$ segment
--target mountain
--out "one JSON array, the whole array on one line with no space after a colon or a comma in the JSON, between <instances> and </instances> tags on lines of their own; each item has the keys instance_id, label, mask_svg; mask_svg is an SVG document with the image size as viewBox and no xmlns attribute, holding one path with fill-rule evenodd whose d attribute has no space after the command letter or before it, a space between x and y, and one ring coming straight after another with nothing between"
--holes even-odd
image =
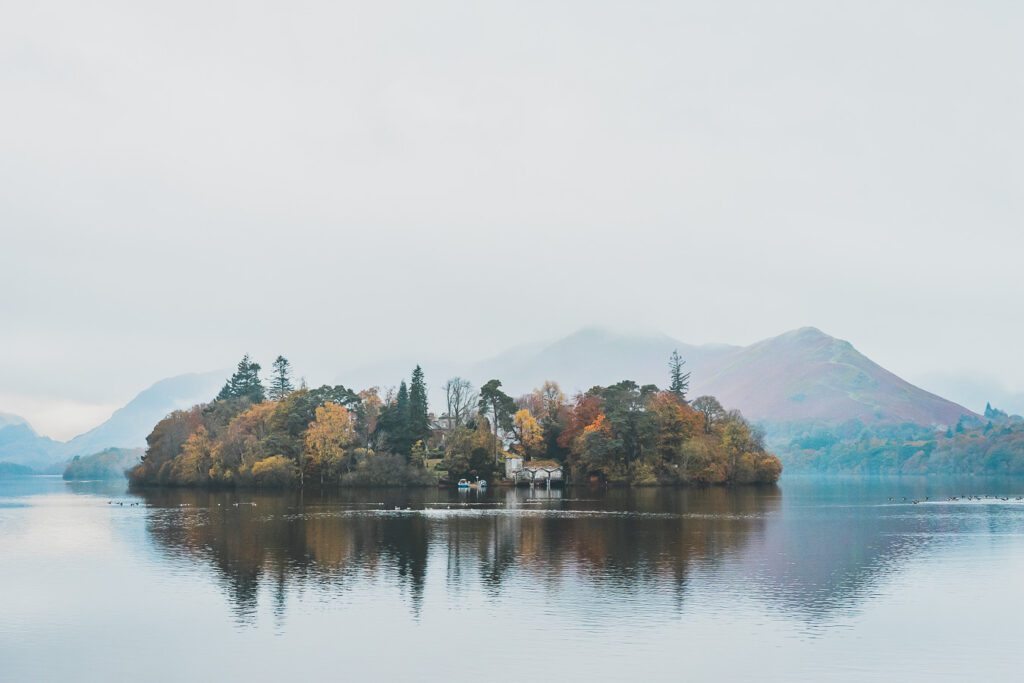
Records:
<instances>
[{"instance_id":1,"label":"mountain","mask_svg":"<svg viewBox=\"0 0 1024 683\"><path fill-rule=\"evenodd\" d=\"M20 416L8 413L4 413L0 412L0 429L10 426L29 424L26 420Z\"/></svg>"},{"instance_id":2,"label":"mountain","mask_svg":"<svg viewBox=\"0 0 1024 683\"><path fill-rule=\"evenodd\" d=\"M223 384L225 375L223 371L187 374L161 380L141 392L127 404L113 413L109 419L97 427L74 438L65 445L63 454L67 457L91 454L110 447L131 448L146 446L145 439L156 423L172 411L212 400Z\"/></svg>"},{"instance_id":3,"label":"mountain","mask_svg":"<svg viewBox=\"0 0 1024 683\"><path fill-rule=\"evenodd\" d=\"M137 448L146 446L146 437L158 421L173 411L211 400L222 386L226 373L222 371L181 375L159 381L143 391L99 426L66 442L60 442L37 434L28 422L16 415L0 414L0 460L41 469L77 455L90 455L111 447L126 448Z\"/></svg>"},{"instance_id":4,"label":"mountain","mask_svg":"<svg viewBox=\"0 0 1024 683\"><path fill-rule=\"evenodd\" d=\"M969 409L912 385L864 356L848 342L834 338L815 328L806 327L764 340L738 350L709 367L708 373L694 380L695 392L715 395L724 405L737 407L749 418L756 421L781 422L818 421L836 423L856 419L866 422L898 423L905 422L927 425L954 425L962 415L974 415Z\"/></svg>"},{"instance_id":5,"label":"mountain","mask_svg":"<svg viewBox=\"0 0 1024 683\"><path fill-rule=\"evenodd\" d=\"M510 394L526 393L546 380L557 380L567 394L586 390L595 385L605 385L631 378L640 383L665 384L668 372L668 359L673 350L678 350L686 361L685 370L709 367L740 348L723 344L691 345L664 335L627 335L599 328L584 328L564 338L538 348L518 347L474 365L467 372L467 376L481 383L491 378L500 378Z\"/></svg>"},{"instance_id":6,"label":"mountain","mask_svg":"<svg viewBox=\"0 0 1024 683\"><path fill-rule=\"evenodd\" d=\"M678 349L692 375L690 395L712 394L727 407L740 409L750 420L772 423L813 421L837 424L856 418L866 423L911 422L928 425L953 425L961 415L973 415L972 411L908 383L858 352L849 342L837 339L809 326L746 346L721 344L691 345L664 335L627 335L590 327L526 353L517 348L472 366L464 373L478 385L490 378L499 377L511 395L523 393L549 379L556 379L568 393L627 379L666 386L668 356Z\"/></svg>"},{"instance_id":7,"label":"mountain","mask_svg":"<svg viewBox=\"0 0 1024 683\"><path fill-rule=\"evenodd\" d=\"M37 468L44 467L61 458L62 443L37 434L28 422L19 417L4 414L4 421L0 422L0 462L7 462Z\"/></svg>"}]
</instances>

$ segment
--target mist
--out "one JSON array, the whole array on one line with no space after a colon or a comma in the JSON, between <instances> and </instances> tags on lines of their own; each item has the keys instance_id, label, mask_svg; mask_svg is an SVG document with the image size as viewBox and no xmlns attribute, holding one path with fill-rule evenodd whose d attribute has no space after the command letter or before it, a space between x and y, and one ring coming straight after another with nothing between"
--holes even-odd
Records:
<instances>
[{"instance_id":1,"label":"mist","mask_svg":"<svg viewBox=\"0 0 1024 683\"><path fill-rule=\"evenodd\" d=\"M1024 9L1014 4L743 2L704 3L528 2L180 3L146 8L130 3L41 2L6 7L0 30L0 227L0 411L24 415L43 433L66 439L163 376L232 366L245 351L266 362L283 352L311 382L330 382L347 370L397 357L468 365L518 344L559 337L588 324L661 332L688 342L748 343L806 324L820 327L910 380L939 376L999 378L1001 391L1024 392L1018 349L1024 328L1018 267L1022 236Z\"/></svg>"}]
</instances>

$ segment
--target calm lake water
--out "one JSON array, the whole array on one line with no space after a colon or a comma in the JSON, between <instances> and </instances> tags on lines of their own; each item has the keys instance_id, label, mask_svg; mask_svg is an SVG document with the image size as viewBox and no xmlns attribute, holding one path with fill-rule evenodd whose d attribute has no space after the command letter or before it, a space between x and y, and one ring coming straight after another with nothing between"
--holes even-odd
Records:
<instances>
[{"instance_id":1,"label":"calm lake water","mask_svg":"<svg viewBox=\"0 0 1024 683\"><path fill-rule=\"evenodd\" d=\"M123 484L67 483L52 477L0 478L0 681L273 680L313 677L329 680L702 680L849 681L1020 680L1024 659L1024 501L1022 480L784 477L779 487L699 490L493 490L485 494L438 491L358 491L326 496L164 491L129 494ZM947 496L1006 494L1010 499L946 502Z\"/></svg>"}]
</instances>

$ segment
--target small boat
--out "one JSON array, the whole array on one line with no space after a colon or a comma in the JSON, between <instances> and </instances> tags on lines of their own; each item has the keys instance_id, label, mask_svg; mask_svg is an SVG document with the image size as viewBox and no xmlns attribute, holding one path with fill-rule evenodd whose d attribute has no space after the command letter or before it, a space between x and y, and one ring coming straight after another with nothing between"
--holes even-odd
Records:
<instances>
[{"instance_id":1,"label":"small boat","mask_svg":"<svg viewBox=\"0 0 1024 683\"><path fill-rule=\"evenodd\" d=\"M457 486L460 489L466 489L470 488L470 484L467 480L463 478L458 481Z\"/></svg>"},{"instance_id":2,"label":"small boat","mask_svg":"<svg viewBox=\"0 0 1024 683\"><path fill-rule=\"evenodd\" d=\"M487 487L487 481L482 479L477 481L475 485L479 489L486 489Z\"/></svg>"}]
</instances>

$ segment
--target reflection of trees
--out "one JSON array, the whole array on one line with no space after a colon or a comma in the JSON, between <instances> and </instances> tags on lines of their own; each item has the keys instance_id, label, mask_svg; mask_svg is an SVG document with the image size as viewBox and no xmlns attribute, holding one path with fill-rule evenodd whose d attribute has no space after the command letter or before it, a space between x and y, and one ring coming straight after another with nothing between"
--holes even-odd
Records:
<instances>
[{"instance_id":1,"label":"reflection of trees","mask_svg":"<svg viewBox=\"0 0 1024 683\"><path fill-rule=\"evenodd\" d=\"M253 619L261 585L272 592L275 613L283 613L289 588L345 591L360 580L380 578L400 589L415 613L422 603L429 558L446 576L451 594L478 583L493 597L515 588L518 580L555 591L565 579L622 591L640 591L651 584L667 585L680 592L694 563L716 564L762 529L766 512L778 506L778 489L711 489L690 491L645 489L575 494L537 491L538 500L529 500L529 491L498 490L481 499L459 497L446 491L350 491L305 497L293 492L266 494L180 490L144 491L150 510L146 528L159 547L176 558L212 564L240 620Z\"/></svg>"},{"instance_id":2,"label":"reflection of trees","mask_svg":"<svg viewBox=\"0 0 1024 683\"><path fill-rule=\"evenodd\" d=\"M416 615L422 607L429 569L446 581L446 601L483 591L491 601L543 599L563 604L610 600L681 604L695 580L717 593L757 598L802 621L814 622L856 605L910 557L967 525L961 514L929 506L886 505L888 496L941 500L946 495L1000 490L972 481L951 489L949 484L885 480L876 483L832 482L795 478L777 487L536 491L496 489L482 496L435 490L350 491L302 497L296 492L268 494L172 490L146 492L148 533L162 551L189 564L211 567L241 621L253 620L261 589L271 596L273 611L282 617L289 596L300 590L335 596L372 583L397 592Z\"/></svg>"}]
</instances>

